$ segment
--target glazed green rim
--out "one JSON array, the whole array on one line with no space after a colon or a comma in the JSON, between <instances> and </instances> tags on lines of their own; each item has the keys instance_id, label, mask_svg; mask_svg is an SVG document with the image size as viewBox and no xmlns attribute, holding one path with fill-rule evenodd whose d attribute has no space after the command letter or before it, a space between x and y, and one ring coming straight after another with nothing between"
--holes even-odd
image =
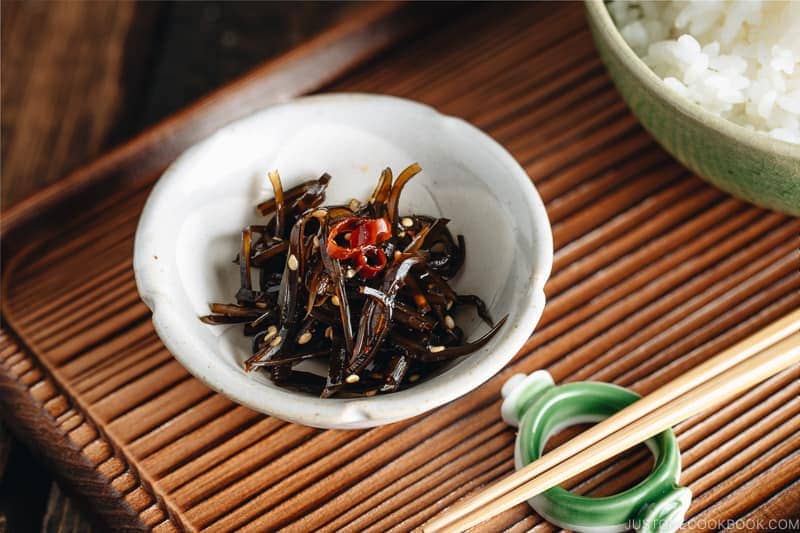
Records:
<instances>
[{"instance_id":1,"label":"glazed green rim","mask_svg":"<svg viewBox=\"0 0 800 533\"><path fill-rule=\"evenodd\" d=\"M539 513L552 521L580 526L616 526L630 523L639 518L639 513L647 509L676 488L680 474L680 451L674 433L669 428L647 441L654 455L654 467L646 478L633 487L622 492L607 497L590 497L578 495L560 487L550 489L535 498L531 503ZM599 420L608 417L638 400L640 395L612 384L593 382L579 382L549 388L527 407L519 427L517 449L519 466L524 466L539 458L548 438L558 429L582 421Z\"/></svg>"},{"instance_id":2,"label":"glazed green rim","mask_svg":"<svg viewBox=\"0 0 800 533\"><path fill-rule=\"evenodd\" d=\"M603 0L584 0L589 18L594 21L598 31L603 33L613 52L617 54L622 62L629 67L632 73L642 84L647 91L657 97L665 100L679 112L713 129L725 137L748 146L754 149L793 159L800 160L800 149L794 144L751 131L733 122L709 112L697 104L673 92L665 86L662 79L657 76L631 48L620 34Z\"/></svg>"}]
</instances>

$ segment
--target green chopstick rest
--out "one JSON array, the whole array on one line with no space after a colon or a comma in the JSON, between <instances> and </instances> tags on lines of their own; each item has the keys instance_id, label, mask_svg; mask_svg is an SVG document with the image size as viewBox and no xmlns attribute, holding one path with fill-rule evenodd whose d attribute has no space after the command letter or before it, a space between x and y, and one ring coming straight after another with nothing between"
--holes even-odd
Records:
<instances>
[{"instance_id":1,"label":"green chopstick rest","mask_svg":"<svg viewBox=\"0 0 800 533\"><path fill-rule=\"evenodd\" d=\"M654 455L654 466L647 478L628 490L606 497L590 497L578 495L559 487L554 487L530 499L529 503L537 513L550 522L566 529L586 533L614 533L633 529L640 533L672 533L680 528L691 501L691 490L679 485L681 467L679 447L673 431L668 429L645 442ZM515 447L515 466L519 469L539 458L549 437L568 426L603 420L639 399L639 395L619 386L597 382L578 382L556 386L548 371L538 371L529 375L519 374L513 376L503 385L502 394L504 398L501 410L503 419L518 430Z\"/></svg>"}]
</instances>

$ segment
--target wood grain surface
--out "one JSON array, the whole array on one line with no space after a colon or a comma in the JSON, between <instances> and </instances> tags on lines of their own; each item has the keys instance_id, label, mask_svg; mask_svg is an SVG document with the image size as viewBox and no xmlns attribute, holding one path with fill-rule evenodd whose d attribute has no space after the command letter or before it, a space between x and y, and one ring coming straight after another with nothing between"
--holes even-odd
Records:
<instances>
[{"instance_id":1,"label":"wood grain surface","mask_svg":"<svg viewBox=\"0 0 800 533\"><path fill-rule=\"evenodd\" d=\"M4 408L13 403L17 425L45 435L61 455L78 454L69 464L76 479L98 478L79 486L103 506L108 522L153 529L375 531L409 530L466 493L511 471L513 433L499 419L499 387L513 373L548 368L558 382L597 378L647 392L800 305L800 221L754 208L711 188L671 161L637 124L616 94L594 51L579 4L482 5L466 17L402 42L352 73L352 63L328 79L325 89L379 92L414 98L473 122L510 149L536 183L553 224L556 254L546 310L538 329L508 368L466 397L413 420L366 431L321 431L258 415L210 391L179 366L153 333L147 308L138 300L131 270L132 239L139 211L161 166L196 137L184 129L206 118L205 129L225 122L220 112L239 90L250 106L271 96L249 94L242 88L274 87L275 69L261 72L270 82L254 86L252 77L161 127L173 137L154 151L162 137L152 132L73 178L69 185L26 205L6 243L3 315L14 332L0 338L0 363ZM798 515L797 474L800 469L800 368L791 368L722 407L677 426L684 468L682 479L693 491L689 530L716 529L723 521L746 517L783 518ZM646 457L635 453L579 481L579 489L589 494L623 486ZM484 530L551 531L551 527L522 504L485 525ZM82 207L68 219L36 218L44 207L58 206L70 191L77 191L70 205ZM100 200L86 201L86 185L112 184ZM300 55L282 66L298 76ZM304 50L312 62L323 57Z\"/></svg>"},{"instance_id":2,"label":"wood grain surface","mask_svg":"<svg viewBox=\"0 0 800 533\"><path fill-rule=\"evenodd\" d=\"M67 172L95 157L108 145L109 139L126 134L125 122L117 120L132 89L138 87L151 40L145 33L154 29L150 22L157 6L144 6L131 2L2 2L2 64L4 79L2 86L2 158L3 174L2 203L7 206L61 177ZM137 33L138 54L142 61L134 61L126 57L126 42L134 25Z\"/></svg>"},{"instance_id":3,"label":"wood grain surface","mask_svg":"<svg viewBox=\"0 0 800 533\"><path fill-rule=\"evenodd\" d=\"M111 1L100 3L72 2L25 2L3 0L0 57L3 71L2 104L1 208L7 209L74 168L96 157L99 153L243 73L363 8L347 2L251 2L159 3ZM46 516L45 530L83 530L86 523L81 507L51 481L52 477L21 444L8 437L7 447L15 447L20 465L5 476L0 472L0 516L7 507L10 527L17 531L30 529L43 520L44 505L63 512ZM22 482L31 488L23 494L18 489ZM92 142L86 142L87 128L92 130ZM102 96L102 106L94 100Z\"/></svg>"},{"instance_id":4,"label":"wood grain surface","mask_svg":"<svg viewBox=\"0 0 800 533\"><path fill-rule=\"evenodd\" d=\"M0 479L3 479L5 473L7 461L12 442L11 436L1 419L0 421ZM0 509L0 532L4 532L6 528L6 518L4 512Z\"/></svg>"},{"instance_id":5,"label":"wood grain surface","mask_svg":"<svg viewBox=\"0 0 800 533\"><path fill-rule=\"evenodd\" d=\"M134 134L269 59L276 56L342 20L358 13L364 7L347 2L223 2L185 3L112 1L98 2L25 2L3 0L0 56L4 78L2 86L2 194L0 202L6 208L27 197Z\"/></svg>"},{"instance_id":6,"label":"wood grain surface","mask_svg":"<svg viewBox=\"0 0 800 533\"><path fill-rule=\"evenodd\" d=\"M91 533L93 526L85 517L85 513L75 507L75 501L65 495L57 484L55 484L49 495L46 511L42 526L42 533Z\"/></svg>"},{"instance_id":7,"label":"wood grain surface","mask_svg":"<svg viewBox=\"0 0 800 533\"><path fill-rule=\"evenodd\" d=\"M143 85L155 32L154 19L165 11L157 4L146 5L126 2L87 3L2 1L0 63L3 75L2 92L2 135L0 206L7 208L95 157L110 144L131 134L140 125L130 117L146 102L136 96ZM22 483L39 484L44 489L26 494L21 506L0 495L0 506L9 507L11 527L18 531L30 528L43 519L37 499L45 499L50 484L50 499L61 499L64 512L60 518L65 524L74 518L78 526L83 522L81 515L29 455L24 453L16 459L28 463L13 470L7 479L0 471L0 484L11 487ZM48 517L43 529L54 532L53 517Z\"/></svg>"}]
</instances>

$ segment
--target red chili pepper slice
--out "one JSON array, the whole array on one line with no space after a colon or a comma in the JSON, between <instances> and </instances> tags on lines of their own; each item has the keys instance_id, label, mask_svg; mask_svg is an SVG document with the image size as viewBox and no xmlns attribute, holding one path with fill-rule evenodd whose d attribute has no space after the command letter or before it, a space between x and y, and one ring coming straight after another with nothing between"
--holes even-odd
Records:
<instances>
[{"instance_id":1,"label":"red chili pepper slice","mask_svg":"<svg viewBox=\"0 0 800 533\"><path fill-rule=\"evenodd\" d=\"M362 222L351 232L350 243L351 248L359 248L366 246L375 245L388 239L391 237L391 230L388 220L384 218L376 219L362 219Z\"/></svg>"},{"instance_id":2,"label":"red chili pepper slice","mask_svg":"<svg viewBox=\"0 0 800 533\"><path fill-rule=\"evenodd\" d=\"M379 248L375 246L367 246L361 249L361 253L357 255L355 260L358 267L358 271L361 276L366 279L370 279L380 273L386 265L387 259L384 252Z\"/></svg>"},{"instance_id":3,"label":"red chili pepper slice","mask_svg":"<svg viewBox=\"0 0 800 533\"><path fill-rule=\"evenodd\" d=\"M388 220L384 218L372 219L353 217L349 217L337 223L331 228L326 246L327 252L330 257L338 259L349 259L361 253L364 247L373 246L391 237L391 230ZM349 232L351 234L349 240L350 247L343 246L336 242L337 237Z\"/></svg>"},{"instance_id":4,"label":"red chili pepper slice","mask_svg":"<svg viewBox=\"0 0 800 533\"><path fill-rule=\"evenodd\" d=\"M338 236L355 230L361 219L355 217L351 217L342 220L334 225L329 232L328 240L326 244L326 249L329 256L336 259L348 259L359 253L359 249L350 248L342 246L336 242Z\"/></svg>"}]
</instances>

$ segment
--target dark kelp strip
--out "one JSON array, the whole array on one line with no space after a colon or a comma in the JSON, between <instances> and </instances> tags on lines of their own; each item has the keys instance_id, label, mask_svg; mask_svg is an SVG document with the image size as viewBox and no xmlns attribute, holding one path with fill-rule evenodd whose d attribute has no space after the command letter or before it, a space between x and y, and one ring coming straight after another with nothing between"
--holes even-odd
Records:
<instances>
[{"instance_id":1,"label":"dark kelp strip","mask_svg":"<svg viewBox=\"0 0 800 533\"><path fill-rule=\"evenodd\" d=\"M200 318L207 324L244 324L244 334L253 338L253 355L244 363L247 371L267 371L275 384L325 397L354 397L388 393L408 387L441 369L443 364L481 348L501 329L507 316L494 325L483 301L475 295L458 295L447 282L464 266L465 242L461 234L454 238L447 227L448 219L419 215L399 216L399 196L408 182L422 170L414 163L393 180L391 169L384 169L367 203L352 200L345 206L323 206L331 177L327 174L284 191L278 171L268 173L276 197L257 206L267 223L243 229L239 256L240 284L235 304L210 303L211 314ZM491 327L488 333L469 343L451 315L453 308L471 306ZM294 367L309 360L323 360L329 369L325 378Z\"/></svg>"}]
</instances>

